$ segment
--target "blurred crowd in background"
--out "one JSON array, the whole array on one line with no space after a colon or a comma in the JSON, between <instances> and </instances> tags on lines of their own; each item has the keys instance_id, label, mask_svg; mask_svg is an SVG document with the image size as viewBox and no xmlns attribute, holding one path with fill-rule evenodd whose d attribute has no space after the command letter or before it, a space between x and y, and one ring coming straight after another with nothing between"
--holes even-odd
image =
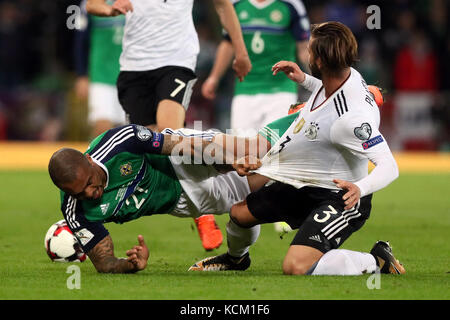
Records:
<instances>
[{"instance_id":1,"label":"blurred crowd in background","mask_svg":"<svg viewBox=\"0 0 450 320\"><path fill-rule=\"evenodd\" d=\"M379 1L329 0L303 0L311 23L317 23L333 20L342 22L351 28L359 41L360 61L356 67L363 75L368 83L377 85L385 90L386 103L381 109L382 114L381 129L389 141L393 150L435 150L450 151L450 43L449 24L450 2L445 0L401 0ZM34 1L30 0L0 0L0 140L36 140L45 141L66 140L87 141L88 137L86 100L77 97L74 86L76 76L74 71L73 42L74 31L67 28L66 23L69 15L66 11L69 6L80 3L73 0ZM226 130L229 126L230 106L235 78L231 69L222 80L217 97L213 102L201 97L200 87L209 72L214 60L216 47L221 38L221 30L219 22L210 0L194 0L194 20L199 34L201 51L198 58L197 73L198 79L186 117L187 126L192 126L194 121L200 120L204 129L211 128ZM370 30L367 26L367 8L371 5L378 5L381 10L381 28ZM305 92L299 91L300 100L305 101L308 97ZM286 108L286 114L289 106L279 106Z\"/></svg>"}]
</instances>

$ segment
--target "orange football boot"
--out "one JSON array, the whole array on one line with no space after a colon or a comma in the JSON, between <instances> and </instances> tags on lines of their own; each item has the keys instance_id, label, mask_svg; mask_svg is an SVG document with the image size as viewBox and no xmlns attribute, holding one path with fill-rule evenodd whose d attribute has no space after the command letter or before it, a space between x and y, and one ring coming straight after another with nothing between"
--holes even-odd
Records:
<instances>
[{"instance_id":1,"label":"orange football boot","mask_svg":"<svg viewBox=\"0 0 450 320\"><path fill-rule=\"evenodd\" d=\"M205 250L208 251L219 248L223 241L223 237L220 229L217 224L215 220L214 215L209 214L207 215L203 215L195 219L194 218L202 244Z\"/></svg>"}]
</instances>

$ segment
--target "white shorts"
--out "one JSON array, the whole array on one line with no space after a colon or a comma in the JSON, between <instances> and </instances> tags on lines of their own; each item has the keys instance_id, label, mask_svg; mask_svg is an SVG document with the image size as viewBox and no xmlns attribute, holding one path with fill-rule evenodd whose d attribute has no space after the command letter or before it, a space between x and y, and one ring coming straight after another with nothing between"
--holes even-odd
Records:
<instances>
[{"instance_id":1,"label":"white shorts","mask_svg":"<svg viewBox=\"0 0 450 320\"><path fill-rule=\"evenodd\" d=\"M297 102L297 93L281 92L280 93L268 94L244 95L238 95L233 98L231 109L231 129L233 129L234 134L241 136L255 136L262 127L280 118L286 116L291 105Z\"/></svg>"},{"instance_id":2,"label":"white shorts","mask_svg":"<svg viewBox=\"0 0 450 320\"><path fill-rule=\"evenodd\" d=\"M234 170L225 174L220 174L213 166L198 164L188 164L180 163L180 157L169 156L169 158L183 190L180 199L175 208L170 214L181 217L191 217L195 218L205 214L220 214L229 213L232 205L245 199L250 192L250 188L246 177L241 177ZM179 129L174 131L166 129L161 132L168 134L174 134L186 136L201 136L210 141L212 135L218 134L210 131L198 131L190 129Z\"/></svg>"},{"instance_id":3,"label":"white shorts","mask_svg":"<svg viewBox=\"0 0 450 320\"><path fill-rule=\"evenodd\" d=\"M89 87L89 104L88 121L91 123L101 120L107 120L111 122L116 125L125 124L126 118L125 112L120 104L118 99L118 95L116 86L107 84L99 83L91 83Z\"/></svg>"},{"instance_id":4,"label":"white shorts","mask_svg":"<svg viewBox=\"0 0 450 320\"><path fill-rule=\"evenodd\" d=\"M219 174L212 166L194 165L174 165L174 168L183 190L180 198L175 208L170 214L179 217L189 217L196 218L204 214L213 214L218 215L230 212L231 207L235 204L245 199L250 192L250 188L246 177L240 177L235 171L224 174Z\"/></svg>"}]
</instances>

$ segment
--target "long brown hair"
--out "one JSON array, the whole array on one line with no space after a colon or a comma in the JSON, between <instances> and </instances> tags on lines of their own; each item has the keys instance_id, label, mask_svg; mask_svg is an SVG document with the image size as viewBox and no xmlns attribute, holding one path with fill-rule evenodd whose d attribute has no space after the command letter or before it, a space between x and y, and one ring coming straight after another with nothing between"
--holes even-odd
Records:
<instances>
[{"instance_id":1,"label":"long brown hair","mask_svg":"<svg viewBox=\"0 0 450 320\"><path fill-rule=\"evenodd\" d=\"M348 27L341 23L332 21L319 24L312 25L311 30L311 36L313 40L310 44L310 48L314 59L320 58L322 72L333 75L338 74L344 69L352 66L352 64L358 60L358 45L354 35Z\"/></svg>"}]
</instances>

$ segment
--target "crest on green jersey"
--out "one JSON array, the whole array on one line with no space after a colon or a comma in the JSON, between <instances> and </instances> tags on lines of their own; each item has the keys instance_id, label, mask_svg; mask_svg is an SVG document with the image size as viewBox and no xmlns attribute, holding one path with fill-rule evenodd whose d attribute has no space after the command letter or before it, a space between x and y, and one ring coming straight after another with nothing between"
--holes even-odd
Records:
<instances>
[{"instance_id":1,"label":"crest on green jersey","mask_svg":"<svg viewBox=\"0 0 450 320\"><path fill-rule=\"evenodd\" d=\"M130 162L127 163L122 165L121 165L119 170L120 170L121 177L122 176L126 176L132 173L133 169L132 171L132 166Z\"/></svg>"},{"instance_id":2,"label":"crest on green jersey","mask_svg":"<svg viewBox=\"0 0 450 320\"><path fill-rule=\"evenodd\" d=\"M270 18L273 22L277 23L281 21L283 19L283 15L281 11L279 10L273 10L270 14Z\"/></svg>"}]
</instances>

